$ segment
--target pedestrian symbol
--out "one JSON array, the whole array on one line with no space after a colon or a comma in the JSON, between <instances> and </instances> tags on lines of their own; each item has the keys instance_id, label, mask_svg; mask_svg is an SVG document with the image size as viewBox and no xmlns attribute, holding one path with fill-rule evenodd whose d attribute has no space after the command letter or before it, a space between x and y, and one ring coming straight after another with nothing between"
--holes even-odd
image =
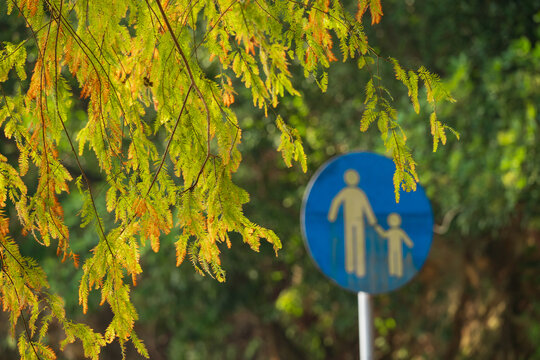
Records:
<instances>
[{"instance_id":1,"label":"pedestrian symbol","mask_svg":"<svg viewBox=\"0 0 540 360\"><path fill-rule=\"evenodd\" d=\"M388 224L391 228L387 231L384 231L378 224L375 229L380 236L388 239L388 258L389 272L390 276L403 277L403 264L402 241L411 249L414 245L412 241L404 231L400 228L401 222L401 218L399 214L395 213L391 213L388 217Z\"/></svg>"},{"instance_id":2,"label":"pedestrian symbol","mask_svg":"<svg viewBox=\"0 0 540 360\"><path fill-rule=\"evenodd\" d=\"M366 218L371 226L376 225L376 219L370 204L365 194L358 186L360 178L357 172L352 169L345 171L344 178L347 187L339 192L332 201L328 217L329 222L336 222L339 207L343 204L345 235L345 268L348 273L355 273L359 277L365 276L366 267L365 262L365 233L364 218Z\"/></svg>"},{"instance_id":3,"label":"pedestrian symbol","mask_svg":"<svg viewBox=\"0 0 540 360\"><path fill-rule=\"evenodd\" d=\"M307 248L322 272L343 287L356 292L380 293L391 291L405 284L416 274L423 264L428 254L432 236L433 219L429 202L420 186L413 192L403 192L399 203L395 203L393 183L394 165L389 158L370 153L350 153L331 160L316 173L309 185L304 198L302 213L302 229Z\"/></svg>"}]
</instances>

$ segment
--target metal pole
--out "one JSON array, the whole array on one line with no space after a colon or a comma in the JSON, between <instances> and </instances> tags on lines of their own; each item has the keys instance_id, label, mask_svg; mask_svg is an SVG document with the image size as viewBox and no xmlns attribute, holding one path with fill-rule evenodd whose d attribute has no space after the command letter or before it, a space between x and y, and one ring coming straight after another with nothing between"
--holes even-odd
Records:
<instances>
[{"instance_id":1,"label":"metal pole","mask_svg":"<svg viewBox=\"0 0 540 360\"><path fill-rule=\"evenodd\" d=\"M371 301L369 294L364 292L358 292L358 302L359 338L360 360L373 360L373 319Z\"/></svg>"}]
</instances>

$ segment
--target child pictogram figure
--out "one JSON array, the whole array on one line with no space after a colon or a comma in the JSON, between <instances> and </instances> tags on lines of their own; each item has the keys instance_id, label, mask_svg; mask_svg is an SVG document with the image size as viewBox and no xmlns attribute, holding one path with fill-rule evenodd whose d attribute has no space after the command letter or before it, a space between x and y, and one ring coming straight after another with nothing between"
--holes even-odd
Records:
<instances>
[{"instance_id":1,"label":"child pictogram figure","mask_svg":"<svg viewBox=\"0 0 540 360\"><path fill-rule=\"evenodd\" d=\"M390 227L386 232L380 225L376 225L375 229L381 237L388 239L388 256L389 274L390 276L401 277L403 276L403 256L402 243L404 242L408 248L412 248L414 245L412 241L406 233L400 226L402 221L400 215L396 213L390 213L387 219L387 222Z\"/></svg>"},{"instance_id":2,"label":"child pictogram figure","mask_svg":"<svg viewBox=\"0 0 540 360\"><path fill-rule=\"evenodd\" d=\"M365 276L366 268L365 218L367 218L369 225L374 226L376 223L376 218L366 195L358 186L360 179L359 173L352 169L348 169L344 175L344 180L348 187L341 190L332 200L327 219L331 222L335 222L337 218L339 208L343 205L343 213L345 232L345 269L347 273L351 274L355 273L359 278Z\"/></svg>"}]
</instances>

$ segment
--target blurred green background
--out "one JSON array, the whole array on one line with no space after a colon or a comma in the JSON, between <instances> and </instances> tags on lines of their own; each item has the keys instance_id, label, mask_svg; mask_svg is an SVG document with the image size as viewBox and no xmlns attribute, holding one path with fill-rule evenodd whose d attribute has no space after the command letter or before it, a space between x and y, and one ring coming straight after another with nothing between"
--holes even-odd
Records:
<instances>
[{"instance_id":1,"label":"blurred green background","mask_svg":"<svg viewBox=\"0 0 540 360\"><path fill-rule=\"evenodd\" d=\"M540 0L469 0L385 0L381 24L366 29L373 45L381 55L397 58L405 66L416 68L422 64L441 75L456 100L455 104L441 105L438 117L461 133L460 141L450 136L448 144L433 154L427 113L415 115L402 88L394 88L401 123L409 134L409 142L418 165L420 180L431 200L437 225L431 253L419 275L400 291L374 297L376 359L540 359ZM144 272L132 296L141 317L135 328L148 347L152 359L358 359L358 344L356 296L333 285L318 272L305 250L299 228L300 204L307 182L317 168L330 157L352 150L383 151L382 141L375 129L362 134L359 129L366 76L352 63L335 63L330 70L328 92L322 95L314 82L304 79L299 70L296 83L304 98L285 98L276 110L301 132L308 157L309 172L304 175L298 167L287 169L275 149L280 138L271 113L268 118L252 108L248 94L241 91L234 106L244 130L242 145L244 161L235 178L252 196L245 210L251 220L276 231L284 244L276 259L270 246L261 246L261 253L254 253L237 238L231 250L222 251L223 268L227 270L227 281L221 284L211 278L198 275L188 262L176 269L172 242L165 238L157 255L145 247L142 262ZM83 319L77 296L79 270L59 262L54 249L39 248L30 240L20 238L23 254L38 257L50 278L51 287L62 294L73 317ZM28 36L22 18L0 12L0 41L20 41ZM79 218L65 218L72 227L72 250L84 253L95 244L94 233L78 228ZM0 312L0 359L18 359L15 341L9 338L7 315ZM92 300L86 322L103 332L112 314ZM81 201L74 192L64 202L66 215L78 212ZM1 137L0 152L16 161L16 145ZM69 345L59 359L82 359L82 350L76 345ZM120 359L120 347L115 343L105 347L101 359ZM382 62L383 79L392 87L392 68ZM99 173L89 172L97 190L104 187ZM53 329L50 342L57 344L62 335ZM140 358L131 347L127 359ZM63 157L70 168L68 151Z\"/></svg>"}]
</instances>

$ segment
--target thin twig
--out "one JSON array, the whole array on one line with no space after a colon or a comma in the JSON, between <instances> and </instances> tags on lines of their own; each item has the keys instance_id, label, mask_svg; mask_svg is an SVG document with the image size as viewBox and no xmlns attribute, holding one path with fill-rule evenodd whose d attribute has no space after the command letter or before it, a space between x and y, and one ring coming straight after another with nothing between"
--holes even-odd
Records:
<instances>
[{"instance_id":1,"label":"thin twig","mask_svg":"<svg viewBox=\"0 0 540 360\"><path fill-rule=\"evenodd\" d=\"M146 193L145 197L148 195L154 184L161 170L167 154L168 154L169 148L174 136L184 110L190 93L192 88L193 88L193 84L191 84L185 96L183 104L173 129L170 136L169 140L163 153L161 161L158 168L155 173L152 181Z\"/></svg>"},{"instance_id":2,"label":"thin twig","mask_svg":"<svg viewBox=\"0 0 540 360\"><path fill-rule=\"evenodd\" d=\"M29 343L32 349L38 360L42 360L38 353L31 339L29 327L27 321L24 316L23 312L21 310L20 314L23 321L24 326L26 335ZM5 274L11 283L19 304L22 308L20 297L16 288L13 280L9 273L5 270L4 265L4 261L2 253L0 251L0 256L2 260L0 263L0 267L1 271ZM7 249L1 240L0 243L5 250ZM18 263L18 260L11 254L11 255Z\"/></svg>"},{"instance_id":3,"label":"thin twig","mask_svg":"<svg viewBox=\"0 0 540 360\"><path fill-rule=\"evenodd\" d=\"M205 98L200 89L196 83L192 70L189 64L188 60L183 51L176 37L172 27L168 18L160 1L161 0L155 0L158 7L169 32L170 33L176 48L181 57L183 61L189 77L193 86L205 109L207 125L207 153L205 159L197 176L195 180L192 184L188 189L192 189L196 186L208 160L210 156L210 150L211 138L210 127L211 121L209 108Z\"/></svg>"},{"instance_id":4,"label":"thin twig","mask_svg":"<svg viewBox=\"0 0 540 360\"><path fill-rule=\"evenodd\" d=\"M116 256L112 250L111 246L108 240L106 235L98 213L95 201L90 184L90 182L83 169L73 143L59 109L58 98L58 67L57 48L55 48L55 95L56 93L55 99L56 111L64 132L67 138L78 167L82 175L89 192L91 202L101 234L115 262ZM57 24L58 26L56 43L58 40L58 36L62 22L61 21L61 16L62 6L63 0L62 0L60 4L60 9L57 17L56 18Z\"/></svg>"}]
</instances>

